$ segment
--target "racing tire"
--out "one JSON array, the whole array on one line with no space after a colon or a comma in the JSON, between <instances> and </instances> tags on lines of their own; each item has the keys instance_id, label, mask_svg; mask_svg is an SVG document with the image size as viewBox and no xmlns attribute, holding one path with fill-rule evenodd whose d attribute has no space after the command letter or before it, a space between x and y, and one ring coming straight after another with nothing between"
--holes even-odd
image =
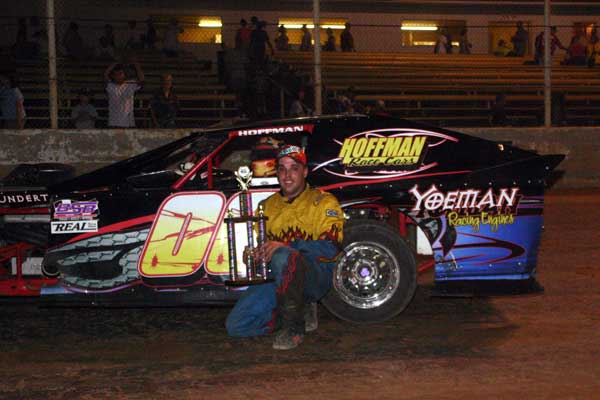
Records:
<instances>
[{"instance_id":1,"label":"racing tire","mask_svg":"<svg viewBox=\"0 0 600 400\"><path fill-rule=\"evenodd\" d=\"M348 221L344 229L343 250L334 269L332 290L320 301L330 312L341 319L356 323L372 323L385 321L401 313L411 301L416 291L416 262L412 251L394 228L386 224L371 220Z\"/></svg>"}]
</instances>

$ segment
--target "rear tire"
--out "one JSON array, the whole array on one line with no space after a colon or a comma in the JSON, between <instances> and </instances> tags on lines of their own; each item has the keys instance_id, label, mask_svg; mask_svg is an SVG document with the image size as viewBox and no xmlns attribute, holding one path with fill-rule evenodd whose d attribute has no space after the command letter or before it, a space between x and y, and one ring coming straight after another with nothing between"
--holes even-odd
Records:
<instances>
[{"instance_id":1,"label":"rear tire","mask_svg":"<svg viewBox=\"0 0 600 400\"><path fill-rule=\"evenodd\" d=\"M358 323L368 323L385 321L397 315L407 307L416 292L416 264L413 253L405 242L391 226L372 220L359 220L349 222L344 229L344 249L335 268L333 279L333 288L322 301L329 311L341 319Z\"/></svg>"}]
</instances>

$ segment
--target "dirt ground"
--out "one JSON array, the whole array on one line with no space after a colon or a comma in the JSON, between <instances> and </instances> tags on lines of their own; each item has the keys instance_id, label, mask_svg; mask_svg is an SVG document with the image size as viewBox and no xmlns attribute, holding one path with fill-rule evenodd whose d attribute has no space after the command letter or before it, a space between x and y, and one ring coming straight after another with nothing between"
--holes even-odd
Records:
<instances>
[{"instance_id":1,"label":"dirt ground","mask_svg":"<svg viewBox=\"0 0 600 400\"><path fill-rule=\"evenodd\" d=\"M0 306L0 399L313 399L482 399L486 398L561 399L600 399L600 232L595 226L600 219L600 192L582 192L551 192L547 199L545 227L538 265L540 283L546 288L543 294L514 296L441 298L429 296L426 275L413 303L403 314L388 322L372 325L354 325L335 319L321 306L319 330L308 335L302 347L288 352L276 352L271 349L271 337L240 340L227 337L223 327L228 308L140 309L39 309L32 305Z\"/></svg>"}]
</instances>

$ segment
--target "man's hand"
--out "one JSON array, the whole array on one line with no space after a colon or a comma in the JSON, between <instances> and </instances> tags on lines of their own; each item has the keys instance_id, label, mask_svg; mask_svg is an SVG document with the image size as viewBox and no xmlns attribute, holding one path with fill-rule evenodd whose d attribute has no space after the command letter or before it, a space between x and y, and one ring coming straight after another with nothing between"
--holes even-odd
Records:
<instances>
[{"instance_id":1,"label":"man's hand","mask_svg":"<svg viewBox=\"0 0 600 400\"><path fill-rule=\"evenodd\" d=\"M268 263L270 262L272 257L274 253L278 248L286 246L286 244L282 242L274 241L268 241L261 246L255 249L255 256L257 260L264 259Z\"/></svg>"}]
</instances>

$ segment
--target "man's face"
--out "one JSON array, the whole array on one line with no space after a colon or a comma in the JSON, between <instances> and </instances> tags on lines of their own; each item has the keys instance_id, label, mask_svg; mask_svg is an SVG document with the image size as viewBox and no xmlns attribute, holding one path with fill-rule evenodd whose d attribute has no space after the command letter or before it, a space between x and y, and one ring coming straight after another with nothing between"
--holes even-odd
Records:
<instances>
[{"instance_id":1,"label":"man's face","mask_svg":"<svg viewBox=\"0 0 600 400\"><path fill-rule=\"evenodd\" d=\"M113 78L116 83L120 84L124 82L126 77L125 75L125 71L123 70L117 70L113 71Z\"/></svg>"},{"instance_id":2,"label":"man's face","mask_svg":"<svg viewBox=\"0 0 600 400\"><path fill-rule=\"evenodd\" d=\"M172 88L173 84L173 79L171 75L166 75L162 77L162 87L167 90Z\"/></svg>"},{"instance_id":3,"label":"man's face","mask_svg":"<svg viewBox=\"0 0 600 400\"><path fill-rule=\"evenodd\" d=\"M301 193L305 186L305 180L309 170L302 164L289 157L283 157L277 161L277 176L283 195L288 198L293 198Z\"/></svg>"}]
</instances>

